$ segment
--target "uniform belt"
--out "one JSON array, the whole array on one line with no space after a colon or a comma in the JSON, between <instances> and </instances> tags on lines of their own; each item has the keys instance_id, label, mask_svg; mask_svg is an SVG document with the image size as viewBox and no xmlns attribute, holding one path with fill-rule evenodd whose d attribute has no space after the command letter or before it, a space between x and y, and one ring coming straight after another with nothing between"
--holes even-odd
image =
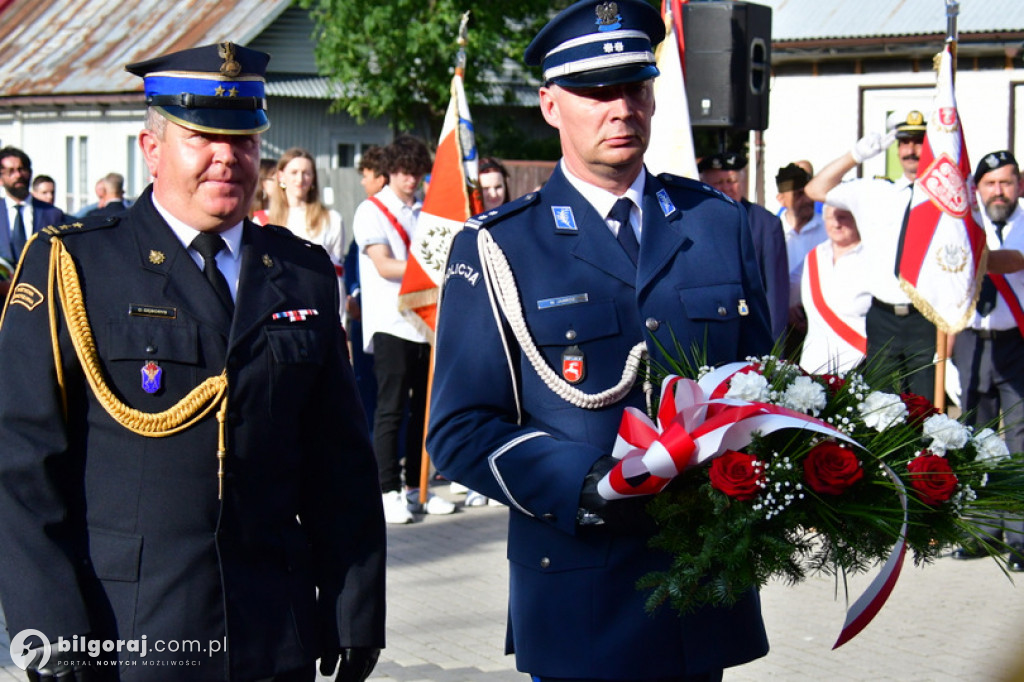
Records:
<instances>
[{"instance_id":1,"label":"uniform belt","mask_svg":"<svg viewBox=\"0 0 1024 682\"><path fill-rule=\"evenodd\" d=\"M981 340L989 340L1004 339L1012 337L1021 338L1021 332L1016 328L1011 328L1003 330L983 329L972 329L966 330L976 334Z\"/></svg>"},{"instance_id":2,"label":"uniform belt","mask_svg":"<svg viewBox=\"0 0 1024 682\"><path fill-rule=\"evenodd\" d=\"M912 304L908 303L902 304L890 304L873 297L872 300L872 306L880 308L889 312L898 317L905 317L914 314L919 314Z\"/></svg>"}]
</instances>

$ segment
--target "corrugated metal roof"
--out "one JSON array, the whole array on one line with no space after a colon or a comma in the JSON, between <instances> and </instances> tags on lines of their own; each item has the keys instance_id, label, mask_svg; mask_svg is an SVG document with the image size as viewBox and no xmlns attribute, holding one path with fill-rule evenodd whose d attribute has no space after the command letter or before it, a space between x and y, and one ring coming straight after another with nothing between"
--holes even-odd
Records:
<instances>
[{"instance_id":1,"label":"corrugated metal roof","mask_svg":"<svg viewBox=\"0 0 1024 682\"><path fill-rule=\"evenodd\" d=\"M946 0L756 0L757 4L773 7L772 36L774 42L836 38L885 37L946 34ZM962 39L968 38L970 33L990 33L1024 31L1024 0L961 0L957 24Z\"/></svg>"},{"instance_id":2,"label":"corrugated metal roof","mask_svg":"<svg viewBox=\"0 0 1024 682\"><path fill-rule=\"evenodd\" d=\"M338 87L329 77L299 77L297 78L273 79L266 82L266 95L271 96L278 96L305 99L332 99L336 97Z\"/></svg>"},{"instance_id":3,"label":"corrugated metal roof","mask_svg":"<svg viewBox=\"0 0 1024 682\"><path fill-rule=\"evenodd\" d=\"M248 44L290 5L289 0L73 0L15 0L3 9L0 23L0 96L43 94L101 93L141 91L141 80L123 70L125 64L170 52L229 39L240 44Z\"/></svg>"}]
</instances>

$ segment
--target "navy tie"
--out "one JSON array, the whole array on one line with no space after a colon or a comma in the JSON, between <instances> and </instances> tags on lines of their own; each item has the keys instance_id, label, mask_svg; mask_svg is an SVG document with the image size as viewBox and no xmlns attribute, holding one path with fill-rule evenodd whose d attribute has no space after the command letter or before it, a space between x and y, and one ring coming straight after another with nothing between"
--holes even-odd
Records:
<instances>
[{"instance_id":1,"label":"navy tie","mask_svg":"<svg viewBox=\"0 0 1024 682\"><path fill-rule=\"evenodd\" d=\"M617 200L608 215L608 219L619 222L617 239L620 244L635 266L637 264L639 253L639 245L634 232L630 224L629 218L633 203L630 199L624 197Z\"/></svg>"},{"instance_id":2,"label":"navy tie","mask_svg":"<svg viewBox=\"0 0 1024 682\"><path fill-rule=\"evenodd\" d=\"M983 279L982 284L977 303L976 309L980 315L985 316L991 313L995 306L998 292L992 280L986 275ZM993 223L1000 245L1003 241L1003 230L1005 227L1005 221L994 221Z\"/></svg>"},{"instance_id":3,"label":"navy tie","mask_svg":"<svg viewBox=\"0 0 1024 682\"><path fill-rule=\"evenodd\" d=\"M219 234L202 232L191 241L191 247L203 257L204 265L203 272L209 282L225 307L229 314L233 314L234 305L227 280L217 266L216 261L216 254L227 246Z\"/></svg>"},{"instance_id":4,"label":"navy tie","mask_svg":"<svg viewBox=\"0 0 1024 682\"><path fill-rule=\"evenodd\" d=\"M23 215L24 204L15 204L16 214L14 224L11 231L10 238L11 252L14 262L17 262L26 244L25 227Z\"/></svg>"}]
</instances>

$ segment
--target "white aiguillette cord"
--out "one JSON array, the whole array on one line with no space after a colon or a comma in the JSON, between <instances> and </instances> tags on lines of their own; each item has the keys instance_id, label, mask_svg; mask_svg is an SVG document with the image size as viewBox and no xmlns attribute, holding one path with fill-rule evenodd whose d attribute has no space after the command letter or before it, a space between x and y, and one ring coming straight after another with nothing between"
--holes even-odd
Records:
<instances>
[{"instance_id":1,"label":"white aiguillette cord","mask_svg":"<svg viewBox=\"0 0 1024 682\"><path fill-rule=\"evenodd\" d=\"M629 351L620 381L615 386L595 394L588 394L574 387L557 374L547 363L532 337L525 320L521 300L512 271L504 254L486 229L480 229L478 233L478 251L485 282L492 307L496 317L499 309L506 319L517 341L536 372L549 388L568 403L584 409L599 409L616 403L627 395L635 383L641 363L647 351L645 342L641 341Z\"/></svg>"}]
</instances>

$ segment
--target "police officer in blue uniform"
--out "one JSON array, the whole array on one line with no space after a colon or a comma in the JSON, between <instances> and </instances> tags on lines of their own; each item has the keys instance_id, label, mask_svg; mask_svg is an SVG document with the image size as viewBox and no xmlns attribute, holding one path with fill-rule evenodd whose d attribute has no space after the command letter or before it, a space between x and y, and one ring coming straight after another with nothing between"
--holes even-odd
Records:
<instances>
[{"instance_id":1,"label":"police officer in blue uniform","mask_svg":"<svg viewBox=\"0 0 1024 682\"><path fill-rule=\"evenodd\" d=\"M219 680L312 682L318 657L323 671L344 682L360 682L368 676L383 645L385 538L376 467L341 330L336 275L326 252L278 227L258 227L245 218L257 183L260 133L268 127L263 78L269 55L224 42L171 54L126 67L146 80L147 121L138 139L154 181L127 213L48 228L29 242L0 330L0 483L0 596L11 635L30 628L49 642L18 640L30 680ZM59 641L81 643L62 652Z\"/></svg>"},{"instance_id":2,"label":"police officer in blue uniform","mask_svg":"<svg viewBox=\"0 0 1024 682\"><path fill-rule=\"evenodd\" d=\"M732 608L706 608L682 617L667 607L648 615L636 580L649 572L667 569L671 557L647 546L652 529L641 499L603 503L595 493L596 482L613 461L610 456L624 407L646 404L636 362L645 350L652 363L664 362L661 348L701 346L712 364L767 352L771 346L766 300L743 207L702 183L646 171L643 164L653 110L654 47L665 35L659 12L641 0L584 1L563 10L536 36L526 53L526 64L542 66L545 84L539 91L542 115L559 133L563 157L544 188L473 219L453 240L440 307L428 450L443 474L511 507L508 546L511 584L507 651L516 653L517 668L542 680L720 681L723 669L765 655L767 646L757 594L752 589Z\"/></svg>"}]
</instances>

